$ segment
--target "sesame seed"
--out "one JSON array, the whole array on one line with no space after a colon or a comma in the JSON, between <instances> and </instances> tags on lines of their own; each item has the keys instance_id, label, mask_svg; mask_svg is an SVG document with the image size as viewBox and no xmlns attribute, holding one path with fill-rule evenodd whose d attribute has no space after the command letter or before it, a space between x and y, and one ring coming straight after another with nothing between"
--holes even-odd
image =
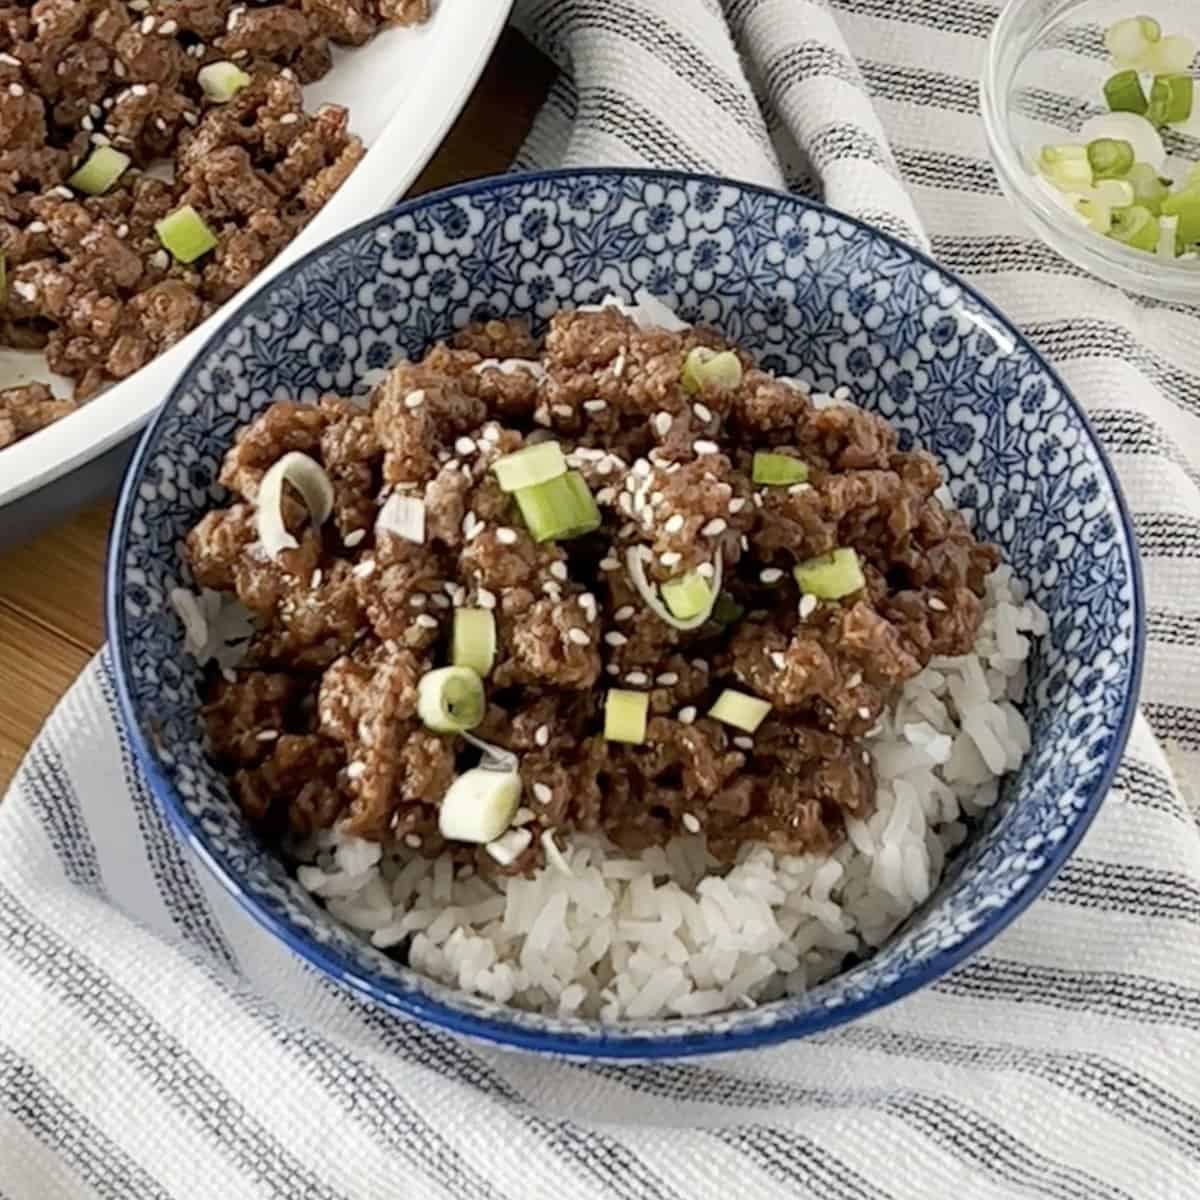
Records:
<instances>
[{"instance_id":1,"label":"sesame seed","mask_svg":"<svg viewBox=\"0 0 1200 1200\"><path fill-rule=\"evenodd\" d=\"M412 849L419 849L422 844L421 836L411 833L405 836L404 841L405 845Z\"/></svg>"},{"instance_id":2,"label":"sesame seed","mask_svg":"<svg viewBox=\"0 0 1200 1200\"><path fill-rule=\"evenodd\" d=\"M125 223L121 223L116 230L116 235L118 239L122 239L126 238L129 232L129 226Z\"/></svg>"},{"instance_id":3,"label":"sesame seed","mask_svg":"<svg viewBox=\"0 0 1200 1200\"><path fill-rule=\"evenodd\" d=\"M310 581L310 588L315 589L319 588L323 577L323 571L319 568L313 571Z\"/></svg>"},{"instance_id":4,"label":"sesame seed","mask_svg":"<svg viewBox=\"0 0 1200 1200\"><path fill-rule=\"evenodd\" d=\"M584 402L583 406L586 411L591 412L601 412L607 408L607 402L601 399L595 399Z\"/></svg>"},{"instance_id":5,"label":"sesame seed","mask_svg":"<svg viewBox=\"0 0 1200 1200\"><path fill-rule=\"evenodd\" d=\"M646 685L649 681L649 677L644 673L639 671L635 671L625 675L625 681L634 685Z\"/></svg>"},{"instance_id":6,"label":"sesame seed","mask_svg":"<svg viewBox=\"0 0 1200 1200\"><path fill-rule=\"evenodd\" d=\"M149 88L144 84L136 83L131 86L130 90L133 96L140 98L144 97L148 94ZM146 21L152 22L153 18L146 18Z\"/></svg>"},{"instance_id":7,"label":"sesame seed","mask_svg":"<svg viewBox=\"0 0 1200 1200\"><path fill-rule=\"evenodd\" d=\"M589 644L590 640L589 636L585 630L577 627L570 627L567 632L568 639L573 643L577 645L585 646Z\"/></svg>"},{"instance_id":8,"label":"sesame seed","mask_svg":"<svg viewBox=\"0 0 1200 1200\"><path fill-rule=\"evenodd\" d=\"M769 567L762 570L759 577L762 583L769 585L777 582L782 578L783 574L781 569L773 567Z\"/></svg>"},{"instance_id":9,"label":"sesame seed","mask_svg":"<svg viewBox=\"0 0 1200 1200\"><path fill-rule=\"evenodd\" d=\"M178 28L178 23L170 18L160 24L158 31L161 35L168 36L175 33Z\"/></svg>"},{"instance_id":10,"label":"sesame seed","mask_svg":"<svg viewBox=\"0 0 1200 1200\"><path fill-rule=\"evenodd\" d=\"M595 498L598 505L606 505L611 504L615 497L615 490L611 487L606 487L601 489L596 493Z\"/></svg>"},{"instance_id":11,"label":"sesame seed","mask_svg":"<svg viewBox=\"0 0 1200 1200\"><path fill-rule=\"evenodd\" d=\"M685 522L684 517L680 514L676 513L667 520L664 526L665 532L672 534L678 532L683 529Z\"/></svg>"},{"instance_id":12,"label":"sesame seed","mask_svg":"<svg viewBox=\"0 0 1200 1200\"><path fill-rule=\"evenodd\" d=\"M13 66L21 66L20 61L13 55L6 53L0 53L0 62Z\"/></svg>"},{"instance_id":13,"label":"sesame seed","mask_svg":"<svg viewBox=\"0 0 1200 1200\"><path fill-rule=\"evenodd\" d=\"M357 546L364 540L366 533L366 529L359 529L351 531L343 538L344 544L347 548L353 548Z\"/></svg>"},{"instance_id":14,"label":"sesame seed","mask_svg":"<svg viewBox=\"0 0 1200 1200\"><path fill-rule=\"evenodd\" d=\"M495 609L497 602L496 596L488 589L480 587L477 591L477 598L479 605L485 609Z\"/></svg>"},{"instance_id":15,"label":"sesame seed","mask_svg":"<svg viewBox=\"0 0 1200 1200\"><path fill-rule=\"evenodd\" d=\"M553 793L551 788L543 782L535 782L533 786L534 795L537 801L542 804L547 804L553 799Z\"/></svg>"},{"instance_id":16,"label":"sesame seed","mask_svg":"<svg viewBox=\"0 0 1200 1200\"><path fill-rule=\"evenodd\" d=\"M426 613L421 613L416 619L416 624L423 628L435 629L439 626L436 618Z\"/></svg>"},{"instance_id":17,"label":"sesame seed","mask_svg":"<svg viewBox=\"0 0 1200 1200\"><path fill-rule=\"evenodd\" d=\"M614 663L608 663L605 668L607 673L616 676L619 672L619 667Z\"/></svg>"},{"instance_id":18,"label":"sesame seed","mask_svg":"<svg viewBox=\"0 0 1200 1200\"><path fill-rule=\"evenodd\" d=\"M672 423L672 418L670 413L664 411L660 411L653 416L652 423L653 427L656 434L661 437L665 437L669 433Z\"/></svg>"},{"instance_id":19,"label":"sesame seed","mask_svg":"<svg viewBox=\"0 0 1200 1200\"><path fill-rule=\"evenodd\" d=\"M693 411L698 419L704 422L712 420L713 415L710 409L702 403L698 402L693 404Z\"/></svg>"},{"instance_id":20,"label":"sesame seed","mask_svg":"<svg viewBox=\"0 0 1200 1200\"><path fill-rule=\"evenodd\" d=\"M27 227L27 232L31 234L43 233L47 231L48 227L45 222L39 221L33 221Z\"/></svg>"},{"instance_id":21,"label":"sesame seed","mask_svg":"<svg viewBox=\"0 0 1200 1200\"><path fill-rule=\"evenodd\" d=\"M697 715L697 710L695 706L686 706L680 709L677 718L679 722L685 725L689 725L693 723Z\"/></svg>"},{"instance_id":22,"label":"sesame seed","mask_svg":"<svg viewBox=\"0 0 1200 1200\"><path fill-rule=\"evenodd\" d=\"M507 545L515 544L517 540L517 534L513 529L506 527L499 527L496 532L497 540L501 543Z\"/></svg>"},{"instance_id":23,"label":"sesame seed","mask_svg":"<svg viewBox=\"0 0 1200 1200\"><path fill-rule=\"evenodd\" d=\"M451 605L450 599L445 596L439 594L435 594L430 597L430 601L434 607L444 610L449 608Z\"/></svg>"},{"instance_id":24,"label":"sesame seed","mask_svg":"<svg viewBox=\"0 0 1200 1200\"><path fill-rule=\"evenodd\" d=\"M709 669L709 664L704 660L699 658L691 660L691 666L696 670L702 672L707 672Z\"/></svg>"},{"instance_id":25,"label":"sesame seed","mask_svg":"<svg viewBox=\"0 0 1200 1200\"><path fill-rule=\"evenodd\" d=\"M861 672L856 672L845 681L845 685L849 690L860 686L863 680L863 676Z\"/></svg>"},{"instance_id":26,"label":"sesame seed","mask_svg":"<svg viewBox=\"0 0 1200 1200\"><path fill-rule=\"evenodd\" d=\"M797 495L812 490L812 485L808 483L797 483L788 487L788 495Z\"/></svg>"},{"instance_id":27,"label":"sesame seed","mask_svg":"<svg viewBox=\"0 0 1200 1200\"><path fill-rule=\"evenodd\" d=\"M11 97L18 98L24 95L24 88L18 83L13 82L9 85L8 90Z\"/></svg>"},{"instance_id":28,"label":"sesame seed","mask_svg":"<svg viewBox=\"0 0 1200 1200\"><path fill-rule=\"evenodd\" d=\"M93 119L90 115L86 115L81 118L81 127L86 131L91 132L94 128L94 123Z\"/></svg>"},{"instance_id":29,"label":"sesame seed","mask_svg":"<svg viewBox=\"0 0 1200 1200\"><path fill-rule=\"evenodd\" d=\"M857 711L859 717L865 720L869 719L871 715L871 711L869 707L865 706L860 706Z\"/></svg>"},{"instance_id":30,"label":"sesame seed","mask_svg":"<svg viewBox=\"0 0 1200 1200\"><path fill-rule=\"evenodd\" d=\"M607 556L599 561L599 568L604 571L612 571L619 568L619 562L614 558Z\"/></svg>"},{"instance_id":31,"label":"sesame seed","mask_svg":"<svg viewBox=\"0 0 1200 1200\"><path fill-rule=\"evenodd\" d=\"M687 812L682 815L682 824L687 831L693 834L699 833L701 828L701 824L694 814Z\"/></svg>"},{"instance_id":32,"label":"sesame seed","mask_svg":"<svg viewBox=\"0 0 1200 1200\"><path fill-rule=\"evenodd\" d=\"M696 569L699 575L707 579L713 578L715 571L713 564L705 562L699 565Z\"/></svg>"},{"instance_id":33,"label":"sesame seed","mask_svg":"<svg viewBox=\"0 0 1200 1200\"><path fill-rule=\"evenodd\" d=\"M552 412L557 415L565 419L569 419L573 416L573 411L569 405L563 404L557 404L552 406Z\"/></svg>"},{"instance_id":34,"label":"sesame seed","mask_svg":"<svg viewBox=\"0 0 1200 1200\"><path fill-rule=\"evenodd\" d=\"M663 566L670 567L675 565L681 561L681 553L673 551L668 551L660 556L660 561Z\"/></svg>"},{"instance_id":35,"label":"sesame seed","mask_svg":"<svg viewBox=\"0 0 1200 1200\"><path fill-rule=\"evenodd\" d=\"M537 746L541 747L545 747L548 743L550 739L550 731L548 725L542 724L536 730L534 736L534 740Z\"/></svg>"},{"instance_id":36,"label":"sesame seed","mask_svg":"<svg viewBox=\"0 0 1200 1200\"><path fill-rule=\"evenodd\" d=\"M360 779L366 771L366 763L356 760L351 762L347 766L346 771L347 779L354 780Z\"/></svg>"},{"instance_id":37,"label":"sesame seed","mask_svg":"<svg viewBox=\"0 0 1200 1200\"><path fill-rule=\"evenodd\" d=\"M584 592L578 598L578 603L589 615L591 619L594 619L597 611L597 602L595 597L589 592Z\"/></svg>"},{"instance_id":38,"label":"sesame seed","mask_svg":"<svg viewBox=\"0 0 1200 1200\"><path fill-rule=\"evenodd\" d=\"M604 634L604 639L607 644L616 647L624 646L628 641L628 637L617 631L611 631Z\"/></svg>"},{"instance_id":39,"label":"sesame seed","mask_svg":"<svg viewBox=\"0 0 1200 1200\"><path fill-rule=\"evenodd\" d=\"M483 441L494 445L499 443L500 439L500 431L496 425L492 424L484 429L481 436Z\"/></svg>"},{"instance_id":40,"label":"sesame seed","mask_svg":"<svg viewBox=\"0 0 1200 1200\"><path fill-rule=\"evenodd\" d=\"M739 540L740 549L744 552L748 552L750 547L748 538L746 535L742 535Z\"/></svg>"},{"instance_id":41,"label":"sesame seed","mask_svg":"<svg viewBox=\"0 0 1200 1200\"><path fill-rule=\"evenodd\" d=\"M70 189L64 186L59 186L51 190L50 194L58 196L65 199L70 199L74 196Z\"/></svg>"},{"instance_id":42,"label":"sesame seed","mask_svg":"<svg viewBox=\"0 0 1200 1200\"><path fill-rule=\"evenodd\" d=\"M661 686L668 687L677 684L679 680L678 674L674 672L663 672L656 677L656 683Z\"/></svg>"},{"instance_id":43,"label":"sesame seed","mask_svg":"<svg viewBox=\"0 0 1200 1200\"><path fill-rule=\"evenodd\" d=\"M759 508L763 507L764 502L762 494L758 492L755 492L752 497L754 505Z\"/></svg>"},{"instance_id":44,"label":"sesame seed","mask_svg":"<svg viewBox=\"0 0 1200 1200\"><path fill-rule=\"evenodd\" d=\"M286 113L279 118L279 124L284 125L289 125L297 123L300 118L300 114L294 113Z\"/></svg>"},{"instance_id":45,"label":"sesame seed","mask_svg":"<svg viewBox=\"0 0 1200 1200\"><path fill-rule=\"evenodd\" d=\"M549 597L554 600L558 600L561 595L561 587L556 581L548 581L542 584L542 591Z\"/></svg>"},{"instance_id":46,"label":"sesame seed","mask_svg":"<svg viewBox=\"0 0 1200 1200\"><path fill-rule=\"evenodd\" d=\"M814 612L817 607L818 603L817 597L811 594L805 594L799 602L799 614L802 619L807 619Z\"/></svg>"},{"instance_id":47,"label":"sesame seed","mask_svg":"<svg viewBox=\"0 0 1200 1200\"><path fill-rule=\"evenodd\" d=\"M706 523L701 532L706 536L717 536L723 533L728 527L727 521L723 518L718 517L712 519Z\"/></svg>"},{"instance_id":48,"label":"sesame seed","mask_svg":"<svg viewBox=\"0 0 1200 1200\"><path fill-rule=\"evenodd\" d=\"M151 256L150 262L152 267L161 270L167 269L169 262L169 256L165 250L160 249Z\"/></svg>"},{"instance_id":49,"label":"sesame seed","mask_svg":"<svg viewBox=\"0 0 1200 1200\"><path fill-rule=\"evenodd\" d=\"M362 578L367 578L374 573L375 567L375 561L372 559L367 559L352 568L352 573L355 577Z\"/></svg>"},{"instance_id":50,"label":"sesame seed","mask_svg":"<svg viewBox=\"0 0 1200 1200\"><path fill-rule=\"evenodd\" d=\"M279 732L274 729L265 729L260 731L256 735L256 741L265 742L276 740L279 736Z\"/></svg>"},{"instance_id":51,"label":"sesame seed","mask_svg":"<svg viewBox=\"0 0 1200 1200\"><path fill-rule=\"evenodd\" d=\"M943 612L947 610L946 604L939 598L937 596L929 598L928 605L931 610L939 612Z\"/></svg>"},{"instance_id":52,"label":"sesame seed","mask_svg":"<svg viewBox=\"0 0 1200 1200\"><path fill-rule=\"evenodd\" d=\"M409 597L408 603L412 607L420 609L425 607L427 603L427 597L423 594L417 593Z\"/></svg>"},{"instance_id":53,"label":"sesame seed","mask_svg":"<svg viewBox=\"0 0 1200 1200\"><path fill-rule=\"evenodd\" d=\"M97 132L90 135L90 141L93 145L102 146L111 145L111 139L101 133ZM121 65L119 60L116 65Z\"/></svg>"},{"instance_id":54,"label":"sesame seed","mask_svg":"<svg viewBox=\"0 0 1200 1200\"><path fill-rule=\"evenodd\" d=\"M469 437L462 436L457 439L454 444L455 451L463 457L473 454L477 451L476 443Z\"/></svg>"},{"instance_id":55,"label":"sesame seed","mask_svg":"<svg viewBox=\"0 0 1200 1200\"><path fill-rule=\"evenodd\" d=\"M639 458L634 463L631 469L634 475L644 478L649 477L651 470L650 462L643 458Z\"/></svg>"},{"instance_id":56,"label":"sesame seed","mask_svg":"<svg viewBox=\"0 0 1200 1200\"><path fill-rule=\"evenodd\" d=\"M422 389L411 391L406 397L404 403L406 408L412 410L416 409L425 403L426 397L426 392Z\"/></svg>"},{"instance_id":57,"label":"sesame seed","mask_svg":"<svg viewBox=\"0 0 1200 1200\"><path fill-rule=\"evenodd\" d=\"M838 386L833 393L833 397L838 400L849 400L851 395L849 387L845 385Z\"/></svg>"},{"instance_id":58,"label":"sesame seed","mask_svg":"<svg viewBox=\"0 0 1200 1200\"><path fill-rule=\"evenodd\" d=\"M534 415L534 421L539 424L546 426L551 425L549 412L544 404L540 404L535 408Z\"/></svg>"},{"instance_id":59,"label":"sesame seed","mask_svg":"<svg viewBox=\"0 0 1200 1200\"><path fill-rule=\"evenodd\" d=\"M614 619L618 621L626 620L633 616L635 610L632 605L623 605L614 612Z\"/></svg>"},{"instance_id":60,"label":"sesame seed","mask_svg":"<svg viewBox=\"0 0 1200 1200\"><path fill-rule=\"evenodd\" d=\"M698 455L702 455L715 454L719 452L719 448L717 444L709 440L701 439L693 443L693 450Z\"/></svg>"},{"instance_id":61,"label":"sesame seed","mask_svg":"<svg viewBox=\"0 0 1200 1200\"><path fill-rule=\"evenodd\" d=\"M737 736L733 738L733 744L737 747L744 750L753 750L754 746L753 738L746 736Z\"/></svg>"}]
</instances>

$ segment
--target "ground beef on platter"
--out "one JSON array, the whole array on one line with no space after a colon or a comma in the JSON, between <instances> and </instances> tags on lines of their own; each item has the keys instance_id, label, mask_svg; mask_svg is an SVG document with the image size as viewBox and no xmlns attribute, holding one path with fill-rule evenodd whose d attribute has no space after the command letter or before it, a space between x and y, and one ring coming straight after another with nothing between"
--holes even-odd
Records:
<instances>
[{"instance_id":1,"label":"ground beef on platter","mask_svg":"<svg viewBox=\"0 0 1200 1200\"><path fill-rule=\"evenodd\" d=\"M870 815L875 783L864 739L899 689L935 656L967 653L978 630L985 579L1000 557L937 499L941 472L923 451L901 451L888 424L851 404L816 404L802 389L745 365L737 388L685 393L680 368L692 346L722 344L712 331L643 329L617 309L554 317L541 348L519 322L489 321L394 369L362 408L329 396L316 405L276 403L239 434L221 473L234 502L205 516L188 538L187 551L197 583L234 592L259 623L245 663L229 678L214 674L206 714L213 755L230 776L246 815L279 837L337 823L359 836L474 860L481 870L526 873L543 862L542 833L601 832L629 851L702 830L717 858L731 862L743 841L762 842L781 852L827 851L843 837L845 818ZM438 801L471 755L460 739L431 735L416 718L416 681L446 659L453 608L463 605L494 610L499 644L480 736L519 755L530 845L502 868L480 847L445 844L438 831ZM604 519L600 530L573 540L536 544L490 468L499 456L553 436L592 489ZM271 561L256 540L252 504L265 470L289 449L320 460L335 486L335 516L318 530L292 497L283 515L298 545ZM656 581L723 560L724 587L742 617L681 632L648 610L624 565L632 547L645 547ZM862 563L867 586L835 602L800 596L791 568L837 546L853 546ZM623 745L603 738L604 694L610 686L648 692L650 716L644 745ZM771 714L751 737L706 715L726 686L770 701ZM808 482L781 489L753 483L751 454L763 448L790 449L810 466ZM427 536L416 545L375 521L394 493L424 500Z\"/></svg>"},{"instance_id":2,"label":"ground beef on platter","mask_svg":"<svg viewBox=\"0 0 1200 1200\"><path fill-rule=\"evenodd\" d=\"M347 110L331 104L307 113L300 88L330 69L330 43L360 45L386 24L413 24L429 17L430 0L290 0L253 7L235 0L175 0L166 8L152 8L148 0L38 0L30 6L5 7L0 25L0 256L7 284L0 292L0 346L43 351L50 369L72 382L71 399L54 399L29 386L0 388L0 448L41 429L165 351L255 277L325 204L365 153L361 141L349 132ZM192 264L177 263L162 246L153 228L160 218L185 205L192 206L216 236L217 247ZM133 163L106 194L90 198L66 184L93 148L104 144L129 156ZM233 61L251 81L226 104L212 101L197 78L204 66Z\"/></svg>"}]
</instances>

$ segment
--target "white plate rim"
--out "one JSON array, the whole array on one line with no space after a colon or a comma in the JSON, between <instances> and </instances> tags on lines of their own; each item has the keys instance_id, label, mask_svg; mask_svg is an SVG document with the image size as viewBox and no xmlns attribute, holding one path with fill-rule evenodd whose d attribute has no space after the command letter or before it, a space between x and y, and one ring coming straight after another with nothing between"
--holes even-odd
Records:
<instances>
[{"instance_id":1,"label":"white plate rim","mask_svg":"<svg viewBox=\"0 0 1200 1200\"><path fill-rule=\"evenodd\" d=\"M230 312L287 265L340 231L391 205L409 187L433 155L470 96L506 23L513 0L442 0L432 19L449 27L439 31L453 50L441 56L389 120L345 184L292 243L247 286L164 354L77 411L0 452L0 509L95 459L139 429L167 395L175 378Z\"/></svg>"}]
</instances>

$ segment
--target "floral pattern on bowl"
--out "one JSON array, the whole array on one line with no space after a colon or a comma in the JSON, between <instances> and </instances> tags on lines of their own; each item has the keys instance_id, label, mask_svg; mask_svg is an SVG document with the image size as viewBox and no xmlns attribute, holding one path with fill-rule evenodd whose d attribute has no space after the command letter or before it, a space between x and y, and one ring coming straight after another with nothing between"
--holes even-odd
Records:
<instances>
[{"instance_id":1,"label":"floral pattern on bowl","mask_svg":"<svg viewBox=\"0 0 1200 1200\"><path fill-rule=\"evenodd\" d=\"M1107 789L1132 721L1141 662L1141 587L1132 531L1112 473L1076 402L1030 345L986 302L921 255L881 233L800 198L715 179L660 171L594 171L505 176L419 198L343 234L278 278L231 318L187 369L142 442L123 489L109 563L108 617L123 717L156 795L178 830L251 912L313 965L395 1011L494 1042L581 1057L655 1057L730 1050L815 1032L890 1002L936 978L995 935L1041 891L1081 836ZM920 444L939 456L958 504L1029 584L1051 625L1031 660L1026 710L1035 744L1021 772L1007 780L999 805L961 851L936 893L878 954L797 998L712 1016L610 1025L522 1012L447 988L401 966L326 916L244 825L222 777L205 759L196 695L199 672L186 657L168 594L189 580L178 549L187 530L223 493L214 480L236 430L276 398L359 392L399 355L414 355L472 319L523 312L539 326L556 310L649 289L689 321L706 321L754 353L762 365L830 392L841 386L899 428L902 444Z\"/></svg>"}]
</instances>

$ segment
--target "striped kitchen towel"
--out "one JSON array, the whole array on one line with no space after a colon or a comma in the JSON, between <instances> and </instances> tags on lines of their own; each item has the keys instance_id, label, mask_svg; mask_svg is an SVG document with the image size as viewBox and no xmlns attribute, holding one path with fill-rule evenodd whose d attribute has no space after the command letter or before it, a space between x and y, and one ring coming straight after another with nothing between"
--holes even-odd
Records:
<instances>
[{"instance_id":1,"label":"striped kitchen towel","mask_svg":"<svg viewBox=\"0 0 1200 1200\"><path fill-rule=\"evenodd\" d=\"M1109 446L1136 518L1149 587L1150 635L1144 706L1112 794L1081 848L1042 899L1004 935L940 983L869 1019L807 1042L724 1060L643 1066L565 1065L482 1049L387 1016L319 978L249 921L165 830L116 728L111 671L103 655L71 690L31 752L0 817L0 1200L211 1198L479 1200L764 1200L781 1196L847 1200L1193 1200L1200 1192L1200 832L1185 783L1200 761L1200 313L1131 298L1086 278L1031 240L997 190L987 161L974 97L995 2L961 0L520 0L517 21L563 69L518 165L632 163L703 169L807 192L929 248L1008 311L1058 364Z\"/></svg>"}]
</instances>

